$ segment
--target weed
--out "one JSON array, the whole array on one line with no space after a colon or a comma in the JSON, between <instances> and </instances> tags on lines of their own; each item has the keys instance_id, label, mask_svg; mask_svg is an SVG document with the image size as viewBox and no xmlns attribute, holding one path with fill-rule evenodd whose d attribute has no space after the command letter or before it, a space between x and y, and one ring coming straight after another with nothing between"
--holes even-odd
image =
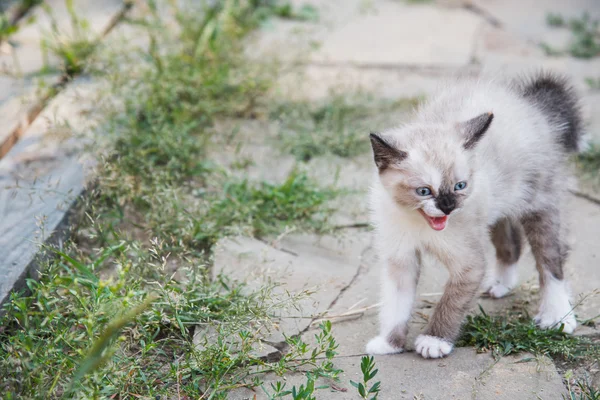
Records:
<instances>
[{"instance_id":1,"label":"weed","mask_svg":"<svg viewBox=\"0 0 600 400\"><path fill-rule=\"evenodd\" d=\"M588 77L584 79L589 88L595 91L596 91L600 90L600 78L596 78Z\"/></svg>"},{"instance_id":2,"label":"weed","mask_svg":"<svg viewBox=\"0 0 600 400\"><path fill-rule=\"evenodd\" d=\"M325 378L337 380L339 375L342 371L336 368L333 363L333 359L336 354L336 350L338 346L332 334L330 321L323 321L319 326L320 332L315 335L317 345L312 349L298 337L288 338L286 341L290 349L279 362L280 368L272 369L276 373L281 374L293 364L295 370L310 368L309 372L306 373L306 383L298 387L293 386L288 390L285 382L278 381L270 384L271 392L262 385L261 387L270 399L276 399L288 396L295 400L312 400L316 398L312 396L316 390L329 388L329 385L314 386L317 378ZM319 355L325 356L323 360L319 360Z\"/></svg>"},{"instance_id":3,"label":"weed","mask_svg":"<svg viewBox=\"0 0 600 400\"><path fill-rule=\"evenodd\" d=\"M405 112L416 105L419 99L404 99L394 102L374 99L368 95L359 93L354 95L344 94L335 94L319 103L307 102L285 103L279 105L271 111L271 117L279 122L281 127L280 141L284 149L292 153L298 160L307 161L315 157L327 154L332 154L342 157L353 157L369 150L367 133L392 121L383 121L382 117L389 119L395 117L394 113Z\"/></svg>"},{"instance_id":4,"label":"weed","mask_svg":"<svg viewBox=\"0 0 600 400\"><path fill-rule=\"evenodd\" d=\"M562 328L556 329L539 329L526 313L516 313L506 316L494 316L486 314L480 306L480 314L468 317L461 336L456 346L473 346L480 352L490 352L497 357L522 352L529 352L535 355L539 354L566 361L571 361L600 354L600 347L588 339L580 337L570 336L563 333Z\"/></svg>"},{"instance_id":5,"label":"weed","mask_svg":"<svg viewBox=\"0 0 600 400\"><path fill-rule=\"evenodd\" d=\"M150 38L150 47L128 68L107 62L107 69L95 72L109 83L114 104L102 114L100 128L104 134L91 149L98 160L98 181L84 205L85 218L75 229L73 237L42 270L40 281L27 280L28 293L13 293L0 318L0 390L5 398L99 398L178 397L223 399L232 388L261 386L261 374L308 370L312 377L336 378L339 373L332 362L337 344L331 335L331 324L323 324L313 348L295 336L286 340L287 351L271 362L254 355L263 335L274 327L273 316L307 296L304 292L294 296L275 294L275 283L252 289L223 277L210 279L210 250L218 238L232 234L266 235L289 229L321 229L328 217L327 202L336 192L319 188L303 174L295 170L282 184L233 179L223 167L210 161L214 120L224 117L249 117L259 109L270 86L269 70L242 57L242 38L267 18L276 14L272 0L228 0L200 10L192 6L176 9L177 33L170 32L153 2L147 2L151 14L138 22ZM63 59L67 75L80 72L87 55L55 41L59 32L54 26L46 47ZM72 12L72 23L86 53L93 44L85 24ZM294 393L307 398L316 387L308 383Z\"/></svg>"},{"instance_id":6,"label":"weed","mask_svg":"<svg viewBox=\"0 0 600 400\"><path fill-rule=\"evenodd\" d=\"M70 23L72 31L71 35L64 34L55 18L49 5L44 5L44 8L51 20L51 29L44 37L41 43L42 51L45 55L46 62L45 69L49 70L48 61L48 53L58 58L62 64L61 69L67 77L72 77L82 72L85 66L86 60L93 52L97 44L97 37L92 33L87 21L79 17L75 9L73 0L65 0L65 4L70 18Z\"/></svg>"},{"instance_id":7,"label":"weed","mask_svg":"<svg viewBox=\"0 0 600 400\"><path fill-rule=\"evenodd\" d=\"M368 400L376 400L380 391L380 381L376 382L369 388L369 383L376 375L378 371L375 367L375 362L373 356L363 356L361 360L361 369L363 376L363 381L359 383L353 381L349 381L357 390L361 398Z\"/></svg>"},{"instance_id":8,"label":"weed","mask_svg":"<svg viewBox=\"0 0 600 400\"><path fill-rule=\"evenodd\" d=\"M573 56L579 58L592 58L600 55L600 33L598 29L600 21L592 19L588 13L584 12L580 18L573 18L568 23L558 14L547 14L547 24L554 27L568 27L572 34L572 38L569 47L566 51ZM542 46L550 56L562 53L543 43Z\"/></svg>"},{"instance_id":9,"label":"weed","mask_svg":"<svg viewBox=\"0 0 600 400\"><path fill-rule=\"evenodd\" d=\"M600 147L596 145L592 145L591 147L584 152L577 154L575 159L575 163L580 172L582 178L588 180L591 184L596 184L600 183L598 180L599 178L598 171L600 171Z\"/></svg>"},{"instance_id":10,"label":"weed","mask_svg":"<svg viewBox=\"0 0 600 400\"><path fill-rule=\"evenodd\" d=\"M574 371L570 370L565 373L565 380L568 392L568 397L562 395L563 399L574 400L600 400L600 390L597 388L595 388L586 381L580 379L576 380L574 384L572 383L574 376L573 372Z\"/></svg>"},{"instance_id":11,"label":"weed","mask_svg":"<svg viewBox=\"0 0 600 400\"><path fill-rule=\"evenodd\" d=\"M6 14L2 13L0 15L0 42L7 40L8 38L18 31L18 27L17 26L12 24Z\"/></svg>"},{"instance_id":12,"label":"weed","mask_svg":"<svg viewBox=\"0 0 600 400\"><path fill-rule=\"evenodd\" d=\"M546 16L546 22L549 26L556 27L561 27L565 25L565 21L562 15L559 14L549 13Z\"/></svg>"}]
</instances>

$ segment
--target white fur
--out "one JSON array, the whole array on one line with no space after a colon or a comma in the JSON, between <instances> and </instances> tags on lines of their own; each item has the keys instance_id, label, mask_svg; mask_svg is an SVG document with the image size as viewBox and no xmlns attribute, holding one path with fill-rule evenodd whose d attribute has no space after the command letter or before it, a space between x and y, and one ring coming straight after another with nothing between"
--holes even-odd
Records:
<instances>
[{"instance_id":1,"label":"white fur","mask_svg":"<svg viewBox=\"0 0 600 400\"><path fill-rule=\"evenodd\" d=\"M405 325L408 321L410 317L415 293L414 287L407 287L399 288L398 282L392 280L388 271L385 270L382 285L382 305L380 309L380 325L381 333L386 336L396 327L400 325Z\"/></svg>"},{"instance_id":2,"label":"white fur","mask_svg":"<svg viewBox=\"0 0 600 400\"><path fill-rule=\"evenodd\" d=\"M453 348L453 344L440 338L432 336L426 335L420 335L416 338L415 345L416 352L425 358L441 358L447 355L451 352Z\"/></svg>"},{"instance_id":3,"label":"white fur","mask_svg":"<svg viewBox=\"0 0 600 400\"><path fill-rule=\"evenodd\" d=\"M368 342L366 346L366 350L367 354L372 355L397 354L403 352L403 348L395 348L391 346L386 338L382 336L377 336Z\"/></svg>"},{"instance_id":4,"label":"white fur","mask_svg":"<svg viewBox=\"0 0 600 400\"><path fill-rule=\"evenodd\" d=\"M559 281L550 274L546 273L544 277L545 283L542 288L541 301L538 314L533 318L541 328L557 328L564 324L563 332L567 333L573 333L577 325L576 319L570 301L569 293L565 281Z\"/></svg>"},{"instance_id":5,"label":"white fur","mask_svg":"<svg viewBox=\"0 0 600 400\"><path fill-rule=\"evenodd\" d=\"M488 291L489 295L494 298L501 298L507 295L511 290L515 288L518 282L518 275L517 264L511 265L499 265L497 269L497 278Z\"/></svg>"}]
</instances>

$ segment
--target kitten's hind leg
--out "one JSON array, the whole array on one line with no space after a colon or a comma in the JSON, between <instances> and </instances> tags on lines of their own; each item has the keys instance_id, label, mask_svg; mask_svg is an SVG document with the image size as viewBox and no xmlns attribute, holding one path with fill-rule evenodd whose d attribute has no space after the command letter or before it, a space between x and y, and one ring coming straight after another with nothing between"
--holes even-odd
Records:
<instances>
[{"instance_id":1,"label":"kitten's hind leg","mask_svg":"<svg viewBox=\"0 0 600 400\"><path fill-rule=\"evenodd\" d=\"M382 275L382 304L380 310L380 334L369 341L366 347L367 354L388 354L399 353L404 350L408 328L408 323L412 310L418 278L420 265L420 254L417 250L410 253L388 258Z\"/></svg>"},{"instance_id":2,"label":"kitten's hind leg","mask_svg":"<svg viewBox=\"0 0 600 400\"><path fill-rule=\"evenodd\" d=\"M491 238L496 250L496 256L497 262L495 279L488 291L489 295L494 298L501 298L508 294L518 284L518 278L517 263L521 254L522 246L522 239L521 228L516 221L512 221L507 218L503 218L496 223L492 228L491 233Z\"/></svg>"},{"instance_id":3,"label":"kitten's hind leg","mask_svg":"<svg viewBox=\"0 0 600 400\"><path fill-rule=\"evenodd\" d=\"M563 325L563 332L572 333L576 327L576 320L570 302L569 295L564 277L563 267L568 251L568 245L561 239L560 224L560 214L558 210L545 210L528 215L522 219L523 226L530 243L536 262L536 267L539 273L541 300L539 311L535 318L536 323L543 328L557 328Z\"/></svg>"}]
</instances>

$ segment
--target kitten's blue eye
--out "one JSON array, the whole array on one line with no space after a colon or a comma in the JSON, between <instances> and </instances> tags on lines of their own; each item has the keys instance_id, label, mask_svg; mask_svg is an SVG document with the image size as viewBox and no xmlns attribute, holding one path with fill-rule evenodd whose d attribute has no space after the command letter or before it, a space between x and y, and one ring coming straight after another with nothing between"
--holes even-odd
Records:
<instances>
[{"instance_id":1,"label":"kitten's blue eye","mask_svg":"<svg viewBox=\"0 0 600 400\"><path fill-rule=\"evenodd\" d=\"M466 188L467 184L465 181L461 181L461 182L456 183L454 189L455 191L462 190L465 188Z\"/></svg>"},{"instance_id":2,"label":"kitten's blue eye","mask_svg":"<svg viewBox=\"0 0 600 400\"><path fill-rule=\"evenodd\" d=\"M426 196L431 195L431 191L429 188L425 187L420 187L416 189L416 193L420 196Z\"/></svg>"}]
</instances>

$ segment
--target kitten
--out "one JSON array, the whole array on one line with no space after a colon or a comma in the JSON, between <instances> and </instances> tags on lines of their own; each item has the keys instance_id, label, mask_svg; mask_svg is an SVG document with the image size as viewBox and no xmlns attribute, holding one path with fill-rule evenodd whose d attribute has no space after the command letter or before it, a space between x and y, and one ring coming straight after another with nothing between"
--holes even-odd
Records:
<instances>
[{"instance_id":1,"label":"kitten","mask_svg":"<svg viewBox=\"0 0 600 400\"><path fill-rule=\"evenodd\" d=\"M536 261L541 291L541 303L535 320L541 328L563 326L563 331L570 333L577 327L562 270L568 249L560 230L566 220L562 207L566 197L568 175L567 154L578 150L582 126L577 98L565 78L543 72L534 77L505 84L494 82L459 81L443 90L434 98L420 107L413 122L401 127L370 135L375 161L378 172L370 196L373 223L376 229L376 247L383 265L382 307L380 311L380 334L368 343L366 349L370 355L403 352L423 252L430 252L447 267L450 276L443 295L424 333L416 339L415 348L424 358L440 358L451 352L463 321L482 283L486 268L485 241L491 239L496 249L498 280L489 289L489 295L498 298L504 296L517 284L516 264L521 252L522 234L528 238Z\"/></svg>"}]
</instances>

